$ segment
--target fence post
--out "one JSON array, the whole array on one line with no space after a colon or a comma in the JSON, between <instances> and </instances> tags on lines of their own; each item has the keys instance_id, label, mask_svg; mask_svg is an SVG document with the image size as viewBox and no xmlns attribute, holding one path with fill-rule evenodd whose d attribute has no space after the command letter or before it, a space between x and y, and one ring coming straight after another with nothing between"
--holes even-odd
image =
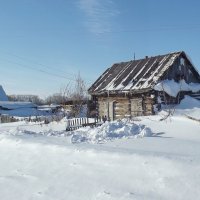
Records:
<instances>
[{"instance_id":1,"label":"fence post","mask_svg":"<svg viewBox=\"0 0 200 200\"><path fill-rule=\"evenodd\" d=\"M70 121L68 119L67 122L66 131L69 131L70 129Z\"/></svg>"}]
</instances>

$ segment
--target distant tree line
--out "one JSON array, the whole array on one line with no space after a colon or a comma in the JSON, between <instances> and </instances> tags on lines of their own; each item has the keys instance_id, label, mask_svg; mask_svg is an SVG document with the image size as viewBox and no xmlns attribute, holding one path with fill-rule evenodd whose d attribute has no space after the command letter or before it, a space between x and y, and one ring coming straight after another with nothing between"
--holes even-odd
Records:
<instances>
[{"instance_id":1,"label":"distant tree line","mask_svg":"<svg viewBox=\"0 0 200 200\"><path fill-rule=\"evenodd\" d=\"M10 101L14 101L31 102L38 105L46 105L55 104L64 105L68 102L70 102L73 106L73 115L76 116L81 112L81 109L83 109L83 106L88 98L88 96L85 83L83 79L81 77L79 73L77 77L76 76L75 84L68 84L60 89L60 92L50 95L47 98L43 99L36 95L9 95L8 97Z\"/></svg>"},{"instance_id":2,"label":"distant tree line","mask_svg":"<svg viewBox=\"0 0 200 200\"><path fill-rule=\"evenodd\" d=\"M36 95L8 95L9 102L10 101L14 101L14 102L18 101L25 102L31 102L35 104L40 105L44 103L44 100L43 100Z\"/></svg>"}]
</instances>

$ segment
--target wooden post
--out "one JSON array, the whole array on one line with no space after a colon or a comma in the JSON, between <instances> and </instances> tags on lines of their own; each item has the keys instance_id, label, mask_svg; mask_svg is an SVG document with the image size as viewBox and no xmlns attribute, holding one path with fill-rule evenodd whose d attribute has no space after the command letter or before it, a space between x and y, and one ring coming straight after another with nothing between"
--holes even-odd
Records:
<instances>
[{"instance_id":1,"label":"wooden post","mask_svg":"<svg viewBox=\"0 0 200 200\"><path fill-rule=\"evenodd\" d=\"M74 126L74 118L72 121L72 126Z\"/></svg>"},{"instance_id":2,"label":"wooden post","mask_svg":"<svg viewBox=\"0 0 200 200\"><path fill-rule=\"evenodd\" d=\"M82 127L83 122L83 118L80 118L80 123Z\"/></svg>"},{"instance_id":3,"label":"wooden post","mask_svg":"<svg viewBox=\"0 0 200 200\"><path fill-rule=\"evenodd\" d=\"M70 128L69 124L69 120L67 120L66 132L67 131L69 131L69 126Z\"/></svg>"}]
</instances>

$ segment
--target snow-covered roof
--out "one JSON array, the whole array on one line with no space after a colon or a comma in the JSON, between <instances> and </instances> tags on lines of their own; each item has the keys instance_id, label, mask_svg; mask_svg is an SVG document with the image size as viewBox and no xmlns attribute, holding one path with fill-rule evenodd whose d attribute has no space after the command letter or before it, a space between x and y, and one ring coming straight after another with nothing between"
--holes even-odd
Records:
<instances>
[{"instance_id":1,"label":"snow-covered roof","mask_svg":"<svg viewBox=\"0 0 200 200\"><path fill-rule=\"evenodd\" d=\"M38 107L34 104L30 102L18 102L4 101L0 101L0 107L4 109L8 109L10 110L15 109L30 108L34 108Z\"/></svg>"},{"instance_id":2,"label":"snow-covered roof","mask_svg":"<svg viewBox=\"0 0 200 200\"><path fill-rule=\"evenodd\" d=\"M2 86L0 84L0 101L8 101L8 97L7 97L5 92Z\"/></svg>"},{"instance_id":3,"label":"snow-covered roof","mask_svg":"<svg viewBox=\"0 0 200 200\"><path fill-rule=\"evenodd\" d=\"M44 105L38 106L38 108L45 109L46 108L53 109L61 107L61 105L57 104L52 104L48 105Z\"/></svg>"},{"instance_id":4,"label":"snow-covered roof","mask_svg":"<svg viewBox=\"0 0 200 200\"><path fill-rule=\"evenodd\" d=\"M42 105L37 107L38 110L45 111L51 111L58 108L61 108L61 105L53 104L49 104L51 105Z\"/></svg>"},{"instance_id":5,"label":"snow-covered roof","mask_svg":"<svg viewBox=\"0 0 200 200\"><path fill-rule=\"evenodd\" d=\"M171 53L164 55L160 55L152 57L147 57L143 59L124 62L114 64L112 67L107 69L96 81L88 90L90 94L100 94L109 91L113 92L119 91L123 92L136 91L142 91L150 89L154 87L154 86L160 79L169 68L173 65L177 58L183 55L187 58L186 54L182 51L178 52ZM197 70L194 68L195 73L198 74Z\"/></svg>"},{"instance_id":6,"label":"snow-covered roof","mask_svg":"<svg viewBox=\"0 0 200 200\"><path fill-rule=\"evenodd\" d=\"M2 114L6 114L12 116L24 117L33 116L39 116L44 115L46 114L42 111L38 110L36 105L30 102L18 102L4 101L0 101L0 115Z\"/></svg>"}]
</instances>

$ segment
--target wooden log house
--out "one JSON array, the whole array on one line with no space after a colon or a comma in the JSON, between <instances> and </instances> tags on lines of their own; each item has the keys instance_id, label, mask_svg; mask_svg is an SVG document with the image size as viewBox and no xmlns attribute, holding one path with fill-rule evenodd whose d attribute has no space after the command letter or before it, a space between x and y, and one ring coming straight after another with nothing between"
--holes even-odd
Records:
<instances>
[{"instance_id":1,"label":"wooden log house","mask_svg":"<svg viewBox=\"0 0 200 200\"><path fill-rule=\"evenodd\" d=\"M88 91L95 103L97 116L106 116L112 120L128 117L154 114L155 109L160 103L158 99L161 99L161 103L169 104L174 103L179 103L178 97L171 96L164 91L158 91L154 89L154 86L162 80L173 80L177 82L184 79L187 84L192 83L200 83L200 76L196 68L195 68L185 52L181 51L152 57L145 57L144 59L134 60L114 64L114 65L106 70L91 86ZM185 94L196 96L194 97L200 100L200 91L194 93L190 91L181 91L178 96L183 98Z\"/></svg>"}]
</instances>

